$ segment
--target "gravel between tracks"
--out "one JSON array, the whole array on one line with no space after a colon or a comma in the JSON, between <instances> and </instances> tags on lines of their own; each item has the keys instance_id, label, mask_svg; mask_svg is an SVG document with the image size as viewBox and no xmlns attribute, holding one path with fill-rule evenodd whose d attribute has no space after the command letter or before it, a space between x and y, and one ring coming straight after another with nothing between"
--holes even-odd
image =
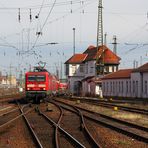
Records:
<instances>
[{"instance_id":1,"label":"gravel between tracks","mask_svg":"<svg viewBox=\"0 0 148 148\"><path fill-rule=\"evenodd\" d=\"M98 137L100 142L100 139L102 144L102 142L105 144L103 144L105 148L112 147L117 148L115 147L120 148L118 147L123 148L128 148L132 147L137 148L148 148L148 145L142 142L140 142L138 141L121 134L118 133L114 131L107 128L103 127L102 126L95 123L93 123L89 121L86 121L90 124L87 124L88 127L93 134L96 135L98 135L94 137ZM99 112L98 107L99 109L99 107L83 103L81 105L81 103L79 104L75 102L77 101L70 101L67 99L68 100L64 99L57 98L61 101L82 107L86 108L84 109L89 109L93 111Z\"/></svg>"},{"instance_id":2,"label":"gravel between tracks","mask_svg":"<svg viewBox=\"0 0 148 148\"><path fill-rule=\"evenodd\" d=\"M32 138L24 121L21 117L20 119L19 119L12 123L8 126L3 129L0 130L0 148L35 148L35 146L33 142L32 143Z\"/></svg>"}]
</instances>

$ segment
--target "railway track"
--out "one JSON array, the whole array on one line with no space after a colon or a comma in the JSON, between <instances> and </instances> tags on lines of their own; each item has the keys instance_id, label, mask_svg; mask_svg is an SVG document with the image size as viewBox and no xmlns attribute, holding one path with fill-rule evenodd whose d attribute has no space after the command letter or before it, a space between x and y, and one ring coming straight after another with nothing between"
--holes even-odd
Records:
<instances>
[{"instance_id":1,"label":"railway track","mask_svg":"<svg viewBox=\"0 0 148 148\"><path fill-rule=\"evenodd\" d=\"M92 100L102 102L106 102L118 104L122 104L126 103L131 104L147 104L148 103L146 97L145 99L143 98L144 99L131 98L133 99L130 98L126 99L122 98L121 100L121 98L117 99L111 98L105 98L101 99L89 97L83 97L73 96L70 98L84 99L88 100Z\"/></svg>"},{"instance_id":2,"label":"railway track","mask_svg":"<svg viewBox=\"0 0 148 148\"><path fill-rule=\"evenodd\" d=\"M117 107L121 110L130 112L135 113L143 114L144 115L148 115L148 110L146 109L141 109L133 107L127 107L120 105L119 105L115 103L110 103L112 102L109 103L105 101L96 100L92 99L84 99L79 97L77 98L71 98L72 100L76 100L80 99L81 102L89 102L89 104L92 104L98 106L107 107L108 108L112 108L116 106Z\"/></svg>"},{"instance_id":3,"label":"railway track","mask_svg":"<svg viewBox=\"0 0 148 148\"><path fill-rule=\"evenodd\" d=\"M140 141L147 143L148 143L148 128L144 127L134 124L124 121L107 116L102 114L90 111L85 109L81 107L77 107L78 109L82 111L84 118L86 118L96 123L98 123L104 126L114 130L120 133L124 134L137 140ZM60 103L61 107L65 108L69 108L67 107L65 107L65 105L67 106L76 107L76 106L68 104L58 100L55 101L59 103Z\"/></svg>"},{"instance_id":4,"label":"railway track","mask_svg":"<svg viewBox=\"0 0 148 148\"><path fill-rule=\"evenodd\" d=\"M101 148L101 145L98 144L95 139L91 134L87 128L85 124L84 118L80 110L74 107L73 110L74 111L69 110L68 111L65 107L64 110L57 104L54 102L50 102L56 105L62 112L62 115L64 111L64 117L62 116L60 117L60 121L57 123L65 129L70 133L74 135L75 138L76 136L78 140L79 139L81 143L87 147L96 147ZM63 119L63 124L62 122ZM66 122L68 123L65 123Z\"/></svg>"},{"instance_id":5,"label":"railway track","mask_svg":"<svg viewBox=\"0 0 148 148\"><path fill-rule=\"evenodd\" d=\"M19 104L17 107L11 110L0 115L1 120L0 121L0 127L1 129L6 126L10 124L16 120L22 117L23 115L24 114L20 113L20 109ZM23 108L30 106L28 105L24 105Z\"/></svg>"},{"instance_id":6,"label":"railway track","mask_svg":"<svg viewBox=\"0 0 148 148\"><path fill-rule=\"evenodd\" d=\"M28 113L32 110L29 106L29 104L25 105L23 105L22 108L26 108L24 113L21 112L20 109L21 108L20 105L17 105L17 107L12 109L12 110L6 112L2 114L1 113L0 120L0 137L1 137L0 147L28 147L32 148L34 147L34 143L30 140L30 135L24 122L22 118L22 116ZM19 135L20 134L22 135Z\"/></svg>"},{"instance_id":7,"label":"railway track","mask_svg":"<svg viewBox=\"0 0 148 148\"><path fill-rule=\"evenodd\" d=\"M44 113L38 108L40 107L36 107L35 111L30 113L25 116L24 117L25 120L32 134L34 139L37 146L38 147L58 147L62 147L66 145L67 145L70 147L78 147L82 148L86 147L82 144L70 134L66 131L57 123L56 123ZM61 138L62 136L62 139L65 139L63 144L59 142ZM58 122L59 122L61 117L60 117ZM23 114L23 109L22 112Z\"/></svg>"}]
</instances>

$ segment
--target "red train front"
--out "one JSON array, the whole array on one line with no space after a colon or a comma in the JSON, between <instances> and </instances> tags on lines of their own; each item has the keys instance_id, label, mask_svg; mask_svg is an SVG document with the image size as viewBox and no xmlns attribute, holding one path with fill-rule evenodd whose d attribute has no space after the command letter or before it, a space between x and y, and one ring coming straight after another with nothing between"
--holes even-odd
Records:
<instances>
[{"instance_id":1,"label":"red train front","mask_svg":"<svg viewBox=\"0 0 148 148\"><path fill-rule=\"evenodd\" d=\"M39 103L40 101L40 99L44 98L51 95L56 94L56 93L58 90L59 82L56 76L51 75L47 70L43 69L38 67L39 68L34 68L36 69L32 72L27 72L25 75L26 81L25 85L26 91L26 98L30 99L34 99L32 100L36 103Z\"/></svg>"}]
</instances>

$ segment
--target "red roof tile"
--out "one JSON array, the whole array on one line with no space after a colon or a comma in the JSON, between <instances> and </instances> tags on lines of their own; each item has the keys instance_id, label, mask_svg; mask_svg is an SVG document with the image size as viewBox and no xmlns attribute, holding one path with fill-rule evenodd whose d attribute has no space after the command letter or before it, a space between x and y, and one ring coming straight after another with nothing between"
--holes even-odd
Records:
<instances>
[{"instance_id":1,"label":"red roof tile","mask_svg":"<svg viewBox=\"0 0 148 148\"><path fill-rule=\"evenodd\" d=\"M130 78L131 74L133 70L134 69L122 69L120 70L119 70L116 72L111 73L103 77L102 79L117 79Z\"/></svg>"},{"instance_id":2,"label":"red roof tile","mask_svg":"<svg viewBox=\"0 0 148 148\"><path fill-rule=\"evenodd\" d=\"M73 55L70 59L65 62L65 64L81 63L85 61L96 60L97 57L100 61L103 61L103 57L104 57L104 60L105 64L119 64L119 62L121 59L107 47L105 45L101 46L98 49L98 53L97 51L97 47L91 45L91 46L88 47L86 51L82 54L77 54ZM103 51L104 51L104 55L103 56Z\"/></svg>"},{"instance_id":3,"label":"red roof tile","mask_svg":"<svg viewBox=\"0 0 148 148\"><path fill-rule=\"evenodd\" d=\"M77 54L73 55L70 59L65 62L65 64L77 64L81 63L86 59L87 55L88 54Z\"/></svg>"},{"instance_id":4,"label":"red roof tile","mask_svg":"<svg viewBox=\"0 0 148 148\"><path fill-rule=\"evenodd\" d=\"M84 54L88 54L88 57L87 55L86 61L92 60L96 60L96 58L101 59L99 60L103 60L103 56L105 57L104 58L104 62L107 63L119 64L119 61L122 59L119 57L114 53L107 47L104 45L102 47L101 45L98 49L98 53L97 51L97 47L91 46L89 46L85 52L84 53ZM104 55L103 54L103 50L104 51Z\"/></svg>"},{"instance_id":5,"label":"red roof tile","mask_svg":"<svg viewBox=\"0 0 148 148\"><path fill-rule=\"evenodd\" d=\"M148 63L145 63L145 64L133 70L133 72L148 72Z\"/></svg>"}]
</instances>

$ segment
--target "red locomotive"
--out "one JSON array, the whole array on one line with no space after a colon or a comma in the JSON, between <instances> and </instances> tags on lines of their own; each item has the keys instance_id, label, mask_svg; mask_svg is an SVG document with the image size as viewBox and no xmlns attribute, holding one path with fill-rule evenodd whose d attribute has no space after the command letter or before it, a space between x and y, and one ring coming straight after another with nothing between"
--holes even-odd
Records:
<instances>
[{"instance_id":1,"label":"red locomotive","mask_svg":"<svg viewBox=\"0 0 148 148\"><path fill-rule=\"evenodd\" d=\"M33 99L34 103L40 103L40 99L44 98L57 93L59 88L59 81L57 77L51 74L45 69L44 69L41 67L35 67L34 71L32 72L27 72L25 75L26 80L24 81L26 81L25 85L26 91L26 98L29 99Z\"/></svg>"}]
</instances>

